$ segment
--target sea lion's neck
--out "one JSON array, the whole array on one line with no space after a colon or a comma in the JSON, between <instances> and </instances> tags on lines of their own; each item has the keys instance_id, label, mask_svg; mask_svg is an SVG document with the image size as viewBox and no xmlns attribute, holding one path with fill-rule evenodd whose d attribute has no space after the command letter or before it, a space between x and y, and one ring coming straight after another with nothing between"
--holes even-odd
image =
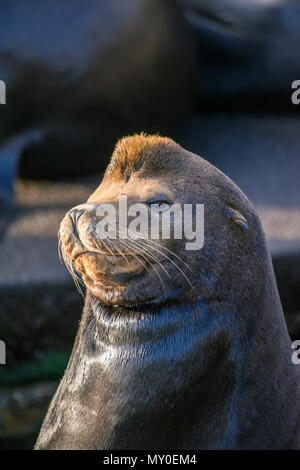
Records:
<instances>
[{"instance_id":1,"label":"sea lion's neck","mask_svg":"<svg viewBox=\"0 0 300 470\"><path fill-rule=\"evenodd\" d=\"M90 360L95 360L101 375L101 383L105 383L105 397L110 396L110 407L105 409L103 418L106 424L106 434L101 445L105 448L196 448L200 440L203 447L220 447L226 432L228 413L236 379L236 364L231 355L233 344L233 334L229 332L216 316L212 318L207 304L202 303L192 306L176 304L132 313L118 309L108 308L92 297L88 295L86 300L85 319L86 328L81 340L85 355L90 347ZM109 427L113 417L115 425ZM98 393L103 393L101 385Z\"/></svg>"},{"instance_id":2,"label":"sea lion's neck","mask_svg":"<svg viewBox=\"0 0 300 470\"><path fill-rule=\"evenodd\" d=\"M100 384L109 379L109 384L105 388L105 396L110 398L110 408L103 412L107 432L101 445L105 448L142 448L146 445L156 448L190 448L200 446L206 448L219 448L276 445L275 441L278 430L287 428L283 418L281 423L273 423L273 416L278 416L278 410L286 407L284 395L288 387L290 397L292 385L297 390L296 380L289 354L288 336L272 329L272 321L259 324L239 320L240 312L228 310L226 304L171 305L132 314L127 310L108 308L88 294L86 301L85 316L86 327L81 339L85 356L89 350L90 360L94 359L101 377ZM274 443L252 441L269 426L274 426ZM270 329L265 338L260 338L266 328ZM163 435L157 436L157 429L164 429ZM268 374L266 378L266 360L269 364ZM109 426L113 418L115 425ZM103 386L98 388L101 395ZM265 413L266 405L270 409Z\"/></svg>"}]
</instances>

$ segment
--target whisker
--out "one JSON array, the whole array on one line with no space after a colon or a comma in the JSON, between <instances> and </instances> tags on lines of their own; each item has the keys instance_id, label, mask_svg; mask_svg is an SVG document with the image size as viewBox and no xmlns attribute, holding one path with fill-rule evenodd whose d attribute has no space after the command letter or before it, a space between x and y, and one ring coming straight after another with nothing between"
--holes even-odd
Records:
<instances>
[{"instance_id":1,"label":"whisker","mask_svg":"<svg viewBox=\"0 0 300 470\"><path fill-rule=\"evenodd\" d=\"M152 246L147 243L143 243L140 239L138 243L144 245L142 246L147 246L148 248L156 251L165 258L169 261L176 267L186 280L192 289L194 290L194 287L187 276L173 260L164 253ZM145 237L142 237L141 236L142 240L154 243L155 244L161 248L165 248L166 250L172 254L177 258L191 271L192 271L189 266L174 253L170 250L164 247L157 243L153 242L153 240L144 238ZM132 238L126 239L136 243L138 242ZM127 232L130 236L130 233L127 228Z\"/></svg>"},{"instance_id":2,"label":"whisker","mask_svg":"<svg viewBox=\"0 0 300 470\"><path fill-rule=\"evenodd\" d=\"M149 262L152 268L153 268L157 275L162 285L164 292L165 299L166 297L167 299L165 285L158 271L148 258L144 256L144 253L141 248L139 253L139 251L137 251L137 247L135 246L130 245L130 246L132 249L133 250L141 256L148 262ZM126 245L127 250L129 242L134 242L134 240L130 239L123 240L119 239L119 242L123 242L123 245ZM158 260L158 264L166 271L165 268L164 268ZM146 267L141 261L137 256L138 261L140 262ZM120 230L117 229L119 232L120 234Z\"/></svg>"},{"instance_id":3,"label":"whisker","mask_svg":"<svg viewBox=\"0 0 300 470\"><path fill-rule=\"evenodd\" d=\"M167 298L166 293L165 285L158 271L150 260L145 258L150 264L152 268L156 273L163 287L164 293L165 298ZM165 271L165 268L159 263L159 264ZM132 249L136 249L136 247L132 247ZM142 256L143 256L143 254L139 254Z\"/></svg>"},{"instance_id":4,"label":"whisker","mask_svg":"<svg viewBox=\"0 0 300 470\"><path fill-rule=\"evenodd\" d=\"M150 242L165 250L171 254L175 257L183 264L192 272L194 272L193 271L188 264L187 264L175 253L171 250L156 242L155 242L151 239L143 239Z\"/></svg>"},{"instance_id":5,"label":"whisker","mask_svg":"<svg viewBox=\"0 0 300 470\"><path fill-rule=\"evenodd\" d=\"M144 244L149 247L149 248L154 250L158 252L167 259L177 268L187 281L193 290L194 290L194 286L191 283L189 279L186 274L182 271L176 263L172 260L164 253L160 252L157 248L153 247L154 246L147 245L147 243L140 242L143 244Z\"/></svg>"},{"instance_id":6,"label":"whisker","mask_svg":"<svg viewBox=\"0 0 300 470\"><path fill-rule=\"evenodd\" d=\"M194 272L193 271L188 264L184 261L175 253L171 250L160 244L156 242L150 238L146 238L141 236L141 239L149 242L153 244L166 251L172 255L176 258L192 272ZM126 227L122 227L120 228L124 228ZM132 240L132 238L129 239ZM128 233L128 228L127 231Z\"/></svg>"},{"instance_id":7,"label":"whisker","mask_svg":"<svg viewBox=\"0 0 300 470\"><path fill-rule=\"evenodd\" d=\"M101 242L106 250L110 251L109 252L115 259L116 261L116 256L114 252L110 249L109 245L103 240L101 240ZM97 248L101 251L101 247L100 244L95 241L95 244ZM96 235L97 238L100 243L99 237Z\"/></svg>"},{"instance_id":8,"label":"whisker","mask_svg":"<svg viewBox=\"0 0 300 470\"><path fill-rule=\"evenodd\" d=\"M135 249L141 254L141 256L145 255L147 260L150 262L149 257L160 266L168 277L170 277L170 275L166 269L163 265L160 260L147 250L147 251L137 243L134 245Z\"/></svg>"},{"instance_id":9,"label":"whisker","mask_svg":"<svg viewBox=\"0 0 300 470\"><path fill-rule=\"evenodd\" d=\"M59 248L60 258L62 262L64 262L65 265L70 274L79 293L83 296L84 296L80 284L84 285L81 279L77 273L76 273L74 268L73 261L69 255L66 252L62 245L60 237L59 238Z\"/></svg>"},{"instance_id":10,"label":"whisker","mask_svg":"<svg viewBox=\"0 0 300 470\"><path fill-rule=\"evenodd\" d=\"M135 248L141 256L143 256L146 261L150 262L149 258L142 255L148 255L148 257L150 256L157 264L159 264L169 278L169 274L158 258L156 257L151 253L150 253L141 247L140 247L139 243L134 240L130 238L131 239L126 239L127 244L125 243L126 245L131 244L130 246L135 247ZM133 244L135 245L132 246L132 243ZM121 241L120 238L119 241ZM125 241L124 239L123 242Z\"/></svg>"},{"instance_id":11,"label":"whisker","mask_svg":"<svg viewBox=\"0 0 300 470\"><path fill-rule=\"evenodd\" d=\"M120 254L125 260L129 266L130 264L127 257L126 256L120 249L117 245L118 244L114 243L110 238L109 241L112 245Z\"/></svg>"},{"instance_id":12,"label":"whisker","mask_svg":"<svg viewBox=\"0 0 300 470\"><path fill-rule=\"evenodd\" d=\"M140 259L136 254L137 253L133 251L134 249L134 247L130 247L133 249L128 248L128 245L122 240L120 240L118 241L124 245L126 245L126 249L128 249L132 256L136 258L145 268L148 272L149 270L149 269L146 264L142 261ZM147 261L148 261L144 256L143 258Z\"/></svg>"}]
</instances>

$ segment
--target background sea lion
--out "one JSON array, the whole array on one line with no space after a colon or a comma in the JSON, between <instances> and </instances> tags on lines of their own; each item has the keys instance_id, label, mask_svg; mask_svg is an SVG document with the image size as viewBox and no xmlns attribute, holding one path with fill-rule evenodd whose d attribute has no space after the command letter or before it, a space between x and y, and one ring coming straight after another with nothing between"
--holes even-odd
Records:
<instances>
[{"instance_id":1,"label":"background sea lion","mask_svg":"<svg viewBox=\"0 0 300 470\"><path fill-rule=\"evenodd\" d=\"M194 35L198 48L198 63L201 67L197 77L197 109L202 113L204 109L211 110L239 111L272 112L297 112L297 108L291 103L291 85L295 78L300 76L300 65L295 48L299 41L300 30L299 23L300 3L293 0L253 0L249 1L233 0L179 0L183 14Z\"/></svg>"},{"instance_id":2,"label":"background sea lion","mask_svg":"<svg viewBox=\"0 0 300 470\"><path fill-rule=\"evenodd\" d=\"M44 132L44 140L27 146L22 154L18 171L21 177L47 179L80 176L98 171L104 172L108 161L98 155L110 155L117 138L136 129L169 132L181 116L191 109L195 89L193 43L178 6L169 0L109 0L93 0L66 2L55 0L40 2L33 0L11 0L1 3L0 51L0 79L6 82L7 93L6 106L0 106L0 146L13 137L21 134L29 128L41 128Z\"/></svg>"},{"instance_id":3,"label":"background sea lion","mask_svg":"<svg viewBox=\"0 0 300 470\"><path fill-rule=\"evenodd\" d=\"M47 413L35 449L207 449L300 448L300 415L298 401L300 390L300 369L291 362L291 343L287 332L270 258L259 219L247 198L231 180L205 160L185 150L170 139L155 136L135 135L121 140L117 145L102 182L86 203L70 211L62 222L60 230L61 249L68 265L73 263L82 274L87 290L83 315L69 365ZM122 193L134 202L166 204L172 202L205 204L205 243L200 251L187 251L183 240L158 240L158 245L142 240L109 243L97 238L95 209L100 203L109 202L115 205ZM120 251L128 257L128 265L120 255Z\"/></svg>"},{"instance_id":4,"label":"background sea lion","mask_svg":"<svg viewBox=\"0 0 300 470\"><path fill-rule=\"evenodd\" d=\"M299 3L292 0L255 0L248 2L237 0L110 0L88 0L77 3L45 0L37 5L36 0L12 0L1 3L0 49L0 79L6 83L7 91L6 106L0 106L0 145L33 127L44 130L44 139L27 146L21 156L18 172L21 177L47 179L77 176L105 169L108 162L102 156L109 155L117 138L136 129L164 132L177 136L188 113L207 110L273 112L298 112L291 100L291 83L300 76L300 63L298 59L299 29Z\"/></svg>"}]
</instances>

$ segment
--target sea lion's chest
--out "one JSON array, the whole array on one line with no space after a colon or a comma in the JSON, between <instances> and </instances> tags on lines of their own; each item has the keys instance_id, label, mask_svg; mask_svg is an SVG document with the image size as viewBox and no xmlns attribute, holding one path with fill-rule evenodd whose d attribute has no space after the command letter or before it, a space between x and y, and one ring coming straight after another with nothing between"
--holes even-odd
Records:
<instances>
[{"instance_id":1,"label":"sea lion's chest","mask_svg":"<svg viewBox=\"0 0 300 470\"><path fill-rule=\"evenodd\" d=\"M178 332L166 337L160 337L138 344L111 345L98 343L97 349L91 345L87 336L83 336L62 384L59 410L68 440L76 448L120 449L125 448L190 448L194 446L211 447L210 437L214 427L214 447L220 447L227 425L227 412L235 384L236 365L230 357L231 339L223 330L207 338L207 344L198 344L191 332L189 342ZM64 433L60 431L60 444Z\"/></svg>"}]
</instances>

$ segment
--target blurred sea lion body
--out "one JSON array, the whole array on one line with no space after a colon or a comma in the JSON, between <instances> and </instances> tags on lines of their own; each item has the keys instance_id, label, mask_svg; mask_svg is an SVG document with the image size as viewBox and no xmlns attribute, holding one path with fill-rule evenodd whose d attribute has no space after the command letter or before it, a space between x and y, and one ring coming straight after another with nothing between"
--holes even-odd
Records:
<instances>
[{"instance_id":1,"label":"blurred sea lion body","mask_svg":"<svg viewBox=\"0 0 300 470\"><path fill-rule=\"evenodd\" d=\"M39 178L53 178L80 175L97 171L103 172L108 162L101 155L110 154L117 138L136 129L160 132L169 129L180 116L190 109L193 94L194 70L193 48L186 25L176 6L168 0L113 0L63 1L9 0L1 4L0 53L0 79L5 81L7 90L6 105L0 106L0 144L29 128L44 128L45 139L38 144L28 146L23 152L19 172L22 177Z\"/></svg>"},{"instance_id":2,"label":"blurred sea lion body","mask_svg":"<svg viewBox=\"0 0 300 470\"><path fill-rule=\"evenodd\" d=\"M46 133L43 142L28 146L23 153L19 170L20 176L34 178L54 178L79 175L104 170L107 162L103 156L101 165L96 155L110 154L114 141L122 135L138 130L176 134L178 122L183 120L187 112L211 110L297 111L291 102L291 83L300 77L300 65L297 52L299 40L299 4L291 0L238 1L210 0L166 0L94 1L55 1L11 0L2 3L0 37L0 80L5 80L7 87L7 104L0 107L0 144L31 127L43 127Z\"/></svg>"}]
</instances>

